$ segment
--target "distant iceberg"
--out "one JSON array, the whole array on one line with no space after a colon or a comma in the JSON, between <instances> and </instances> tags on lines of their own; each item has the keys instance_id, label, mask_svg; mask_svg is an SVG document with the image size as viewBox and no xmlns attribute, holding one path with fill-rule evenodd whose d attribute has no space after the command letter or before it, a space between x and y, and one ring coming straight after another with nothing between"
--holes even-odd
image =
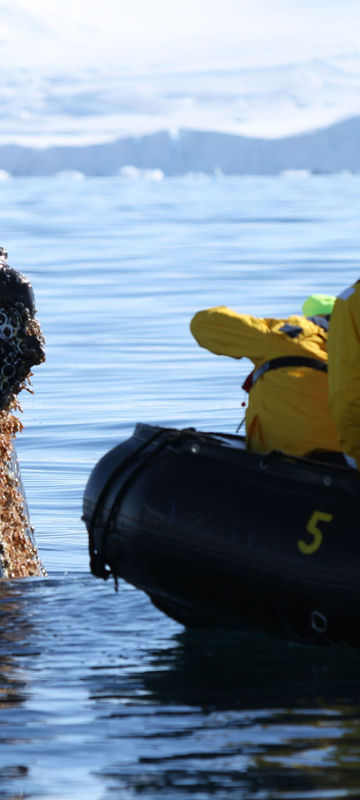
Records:
<instances>
[{"instance_id":1,"label":"distant iceberg","mask_svg":"<svg viewBox=\"0 0 360 800\"><path fill-rule=\"evenodd\" d=\"M121 167L117 174L122 177L133 179L144 178L148 180L161 181L164 177L164 172L160 169L156 168L148 169L141 169L133 165L126 165Z\"/></svg>"},{"instance_id":2,"label":"distant iceberg","mask_svg":"<svg viewBox=\"0 0 360 800\"><path fill-rule=\"evenodd\" d=\"M17 145L0 145L0 169L2 173L10 173L14 176L51 175L62 173L90 176L108 176L121 175L129 177L144 176L152 180L161 180L163 176L180 175L191 173L226 175L244 174L248 175L299 174L313 173L317 174L345 172L360 173L360 117L355 117L316 131L275 139L252 138L234 134L186 129L180 130L176 137L169 132L163 131L136 137L128 137L105 143L79 146L60 146L44 148L34 148Z\"/></svg>"},{"instance_id":3,"label":"distant iceberg","mask_svg":"<svg viewBox=\"0 0 360 800\"><path fill-rule=\"evenodd\" d=\"M307 178L312 174L310 170L306 169L300 169L302 170L294 169L287 169L281 172L281 176L285 178L296 178L300 179Z\"/></svg>"},{"instance_id":4,"label":"distant iceberg","mask_svg":"<svg viewBox=\"0 0 360 800\"><path fill-rule=\"evenodd\" d=\"M86 176L82 172L75 170L68 170L66 169L55 173L57 178L61 180L72 181L80 181L85 180Z\"/></svg>"}]
</instances>

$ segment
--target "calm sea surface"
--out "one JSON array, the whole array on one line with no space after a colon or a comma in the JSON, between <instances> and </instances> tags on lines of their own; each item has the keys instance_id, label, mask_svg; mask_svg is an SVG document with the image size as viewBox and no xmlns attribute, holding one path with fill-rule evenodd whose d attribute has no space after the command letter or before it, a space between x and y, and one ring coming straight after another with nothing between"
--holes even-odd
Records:
<instances>
[{"instance_id":1,"label":"calm sea surface","mask_svg":"<svg viewBox=\"0 0 360 800\"><path fill-rule=\"evenodd\" d=\"M39 315L47 341L47 362L34 370L34 395L22 394L24 432L17 439L17 450L36 538L49 578L0 583L0 798L71 798L93 800L249 798L260 800L360 797L360 651L311 649L254 635L188 632L153 608L146 596L120 581L119 591L89 575L86 531L81 519L82 494L90 471L101 455L131 433L136 421L234 432L243 414L241 385L250 363L213 356L198 347L189 334L189 320L197 309L222 304L266 317L296 313L309 292L337 293L360 276L360 177L288 175L277 178L188 177L158 180L146 176L83 180L73 175L1 182L0 243L8 248L10 264L26 273L33 283Z\"/></svg>"}]
</instances>

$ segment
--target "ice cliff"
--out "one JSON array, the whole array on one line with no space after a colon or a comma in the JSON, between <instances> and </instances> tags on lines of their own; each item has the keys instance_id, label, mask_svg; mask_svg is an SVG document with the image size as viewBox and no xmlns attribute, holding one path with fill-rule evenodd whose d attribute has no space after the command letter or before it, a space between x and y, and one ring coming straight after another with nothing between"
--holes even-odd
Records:
<instances>
[{"instance_id":1,"label":"ice cliff","mask_svg":"<svg viewBox=\"0 0 360 800\"><path fill-rule=\"evenodd\" d=\"M116 175L124 166L131 165L140 169L159 169L166 175L177 175L192 172L210 173L219 170L225 174L255 174L270 175L289 170L306 170L316 173L330 173L343 171L360 172L360 117L355 117L315 131L274 139L251 138L239 135L183 129L175 136L166 131L135 137L120 138L113 142L79 146L56 146L44 148L34 148L11 144L0 144L0 169L16 176L50 175L67 170L77 171L89 176L101 176Z\"/></svg>"}]
</instances>

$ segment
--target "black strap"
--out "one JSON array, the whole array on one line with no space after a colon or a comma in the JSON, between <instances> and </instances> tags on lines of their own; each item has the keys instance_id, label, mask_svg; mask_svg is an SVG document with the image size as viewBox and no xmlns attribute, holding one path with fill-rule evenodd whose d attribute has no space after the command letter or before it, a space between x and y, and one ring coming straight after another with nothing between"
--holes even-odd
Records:
<instances>
[{"instance_id":1,"label":"black strap","mask_svg":"<svg viewBox=\"0 0 360 800\"><path fill-rule=\"evenodd\" d=\"M315 358L296 356L286 356L268 360L253 372L251 387L252 388L256 382L262 375L271 370L287 367L309 367L324 372L328 371L327 363Z\"/></svg>"}]
</instances>

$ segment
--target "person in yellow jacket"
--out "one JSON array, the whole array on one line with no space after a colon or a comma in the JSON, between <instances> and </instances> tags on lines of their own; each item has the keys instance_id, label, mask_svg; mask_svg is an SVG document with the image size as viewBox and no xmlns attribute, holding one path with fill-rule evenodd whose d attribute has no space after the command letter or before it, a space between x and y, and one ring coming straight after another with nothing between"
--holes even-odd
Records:
<instances>
[{"instance_id":1,"label":"person in yellow jacket","mask_svg":"<svg viewBox=\"0 0 360 800\"><path fill-rule=\"evenodd\" d=\"M356 282L338 297L335 304L329 331L328 351L329 355L329 403L331 412L338 431L341 447L351 465L360 469L360 282Z\"/></svg>"},{"instance_id":2,"label":"person in yellow jacket","mask_svg":"<svg viewBox=\"0 0 360 800\"><path fill-rule=\"evenodd\" d=\"M324 295L313 295L303 305L303 315L294 315L287 319L259 318L246 314L240 314L226 307L216 307L197 312L190 322L190 329L198 344L216 354L229 356L238 359L246 357L254 363L254 370L243 386L249 390L249 401L246 413L246 445L249 450L262 453L277 449L293 455L303 455L315 449L341 450L337 431L328 406L327 356L327 327L335 298Z\"/></svg>"}]
</instances>

